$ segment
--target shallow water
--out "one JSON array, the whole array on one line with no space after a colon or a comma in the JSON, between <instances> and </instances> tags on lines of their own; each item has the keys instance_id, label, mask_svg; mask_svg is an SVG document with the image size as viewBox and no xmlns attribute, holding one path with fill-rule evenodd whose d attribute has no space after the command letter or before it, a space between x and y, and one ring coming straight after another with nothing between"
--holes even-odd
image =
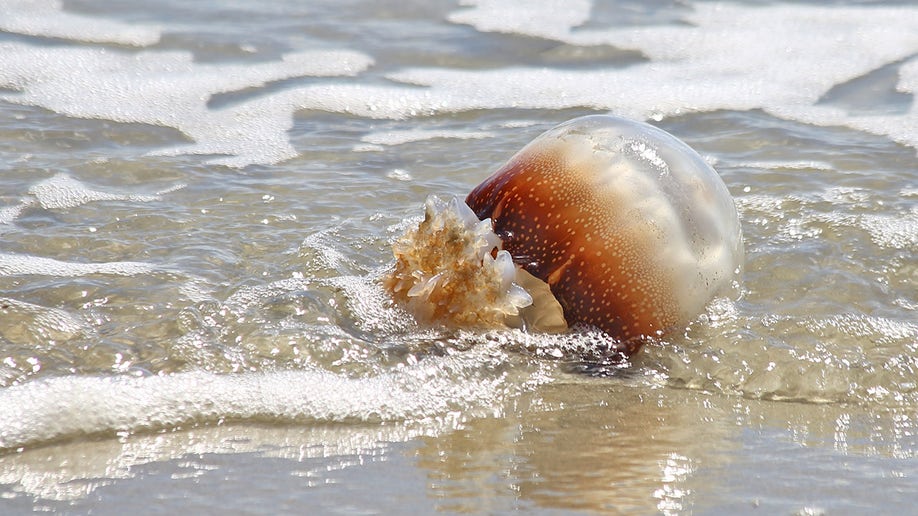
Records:
<instances>
[{"instance_id":1,"label":"shallow water","mask_svg":"<svg viewBox=\"0 0 918 516\"><path fill-rule=\"evenodd\" d=\"M531 3L525 12L490 2L185 2L127 3L0 0L0 240L0 507L5 513L37 510L105 513L175 511L386 513L410 507L419 512L698 512L901 513L914 506L918 423L918 103L918 9L906 2L822 6L816 3L601 2ZM464 195L532 138L560 121L598 111L647 120L685 140L716 167L734 197L745 233L746 263L741 296L717 301L685 333L648 344L626 367L603 362L604 338L588 331L544 336L514 330L478 332L421 327L390 301L377 282L392 260L391 243L420 217L427 195Z\"/></svg>"}]
</instances>

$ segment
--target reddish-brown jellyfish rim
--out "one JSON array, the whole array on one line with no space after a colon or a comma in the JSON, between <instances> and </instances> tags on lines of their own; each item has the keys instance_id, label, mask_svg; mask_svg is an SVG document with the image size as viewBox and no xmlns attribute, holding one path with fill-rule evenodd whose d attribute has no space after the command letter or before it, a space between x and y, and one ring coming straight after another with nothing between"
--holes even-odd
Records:
<instances>
[{"instance_id":1,"label":"reddish-brown jellyfish rim","mask_svg":"<svg viewBox=\"0 0 918 516\"><path fill-rule=\"evenodd\" d=\"M630 202L613 189L605 187L606 178L598 178L590 153L574 154L568 144L547 136L565 136L597 126L622 125L626 134L633 126L638 135L628 144L647 155L653 166L665 169L675 154L680 166L697 167L701 183L710 189L721 210L736 221L734 231L738 236L741 256L741 235L735 208L725 186L717 174L689 147L668 133L649 125L609 116L593 115L566 122L537 138L469 193L465 201L481 220L490 218L495 232L518 265L549 285L570 324L596 327L615 339L621 352L631 356L647 340L689 323L681 309L673 282L659 279L677 274L655 256L658 242L645 234L655 230L655 220L648 220L646 224L633 224L627 220L628 213L614 214L615 205L628 206ZM618 230L610 231L596 224L605 224ZM725 195L729 202L721 202Z\"/></svg>"}]
</instances>

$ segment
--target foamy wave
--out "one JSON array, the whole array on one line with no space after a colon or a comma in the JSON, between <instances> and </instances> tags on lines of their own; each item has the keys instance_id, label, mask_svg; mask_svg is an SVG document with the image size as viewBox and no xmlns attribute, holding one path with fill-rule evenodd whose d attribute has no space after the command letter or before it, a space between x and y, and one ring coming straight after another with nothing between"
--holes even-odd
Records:
<instances>
[{"instance_id":1,"label":"foamy wave","mask_svg":"<svg viewBox=\"0 0 918 516\"><path fill-rule=\"evenodd\" d=\"M876 245L888 248L910 251L918 251L918 207L907 211L888 208L892 213L863 212L862 210L872 210L878 201L868 190L836 187L819 192L781 196L758 194L740 196L735 199L737 207L750 223L760 225L774 225L776 233L772 238L772 245L784 241L795 241L819 235L826 228L852 228L866 231ZM831 211L825 211L817 207L821 202L836 207Z\"/></svg>"},{"instance_id":2,"label":"foamy wave","mask_svg":"<svg viewBox=\"0 0 918 516\"><path fill-rule=\"evenodd\" d=\"M745 167L758 169L779 170L785 169L792 170L813 170L828 171L833 170L833 166L829 163L824 161L800 160L769 160L767 161L750 161L737 163L733 166L740 167Z\"/></svg>"},{"instance_id":3,"label":"foamy wave","mask_svg":"<svg viewBox=\"0 0 918 516\"><path fill-rule=\"evenodd\" d=\"M20 201L21 204L0 208L0 224L9 224L16 220L22 213L25 209L34 204L34 199L26 198Z\"/></svg>"},{"instance_id":4,"label":"foamy wave","mask_svg":"<svg viewBox=\"0 0 918 516\"><path fill-rule=\"evenodd\" d=\"M0 208L0 224L9 224L16 220L27 209L36 205L48 210L74 208L91 202L106 201L152 202L162 199L162 195L184 188L184 184L178 184L152 194L136 194L106 191L94 189L64 173L60 173L39 182L31 186L28 191L29 196L22 198L19 204Z\"/></svg>"},{"instance_id":5,"label":"foamy wave","mask_svg":"<svg viewBox=\"0 0 918 516\"><path fill-rule=\"evenodd\" d=\"M124 276L130 276L149 273L157 270L153 265L141 262L120 262L86 263L67 262L49 258L27 255L8 253L0 253L0 276L31 275L38 275L68 277L75 277L96 274L106 274Z\"/></svg>"},{"instance_id":6,"label":"foamy wave","mask_svg":"<svg viewBox=\"0 0 918 516\"><path fill-rule=\"evenodd\" d=\"M798 318L780 315L771 315L759 318L741 314L731 317L735 322L717 327L696 327L690 343L674 344L662 349L648 346L644 363L660 368L664 382L672 386L726 393L757 399L789 400L813 403L844 403L896 407L913 405L918 398L913 372L918 365L914 357L915 337L918 327L913 322L855 314L840 314L822 318L818 317ZM704 344L713 339L724 339L734 343L732 347L712 348Z\"/></svg>"},{"instance_id":7,"label":"foamy wave","mask_svg":"<svg viewBox=\"0 0 918 516\"><path fill-rule=\"evenodd\" d=\"M154 195L132 194L117 193L95 190L65 174L58 174L34 185L29 190L29 194L35 196L43 209L62 209L80 206L91 202L125 200L137 202L151 202L161 199L161 194L181 188L182 184Z\"/></svg>"},{"instance_id":8,"label":"foamy wave","mask_svg":"<svg viewBox=\"0 0 918 516\"><path fill-rule=\"evenodd\" d=\"M36 443L91 434L109 434L175 427L179 425L216 422L222 420L327 422L394 421L455 417L468 413L493 413L502 397L508 394L504 374L495 371L501 361L492 350L475 350L462 355L440 358L433 357L414 365L368 378L350 378L321 370L310 370L252 374L222 375L194 372L164 376L138 377L65 377L34 381L0 390L0 449L8 449Z\"/></svg>"},{"instance_id":9,"label":"foamy wave","mask_svg":"<svg viewBox=\"0 0 918 516\"><path fill-rule=\"evenodd\" d=\"M39 106L70 116L159 125L182 130L194 143L154 151L158 155L198 154L227 156L210 161L238 168L257 163L275 163L298 155L287 137L297 109L320 110L372 118L399 119L483 109L532 108L536 109L593 108L643 120L697 111L761 109L781 118L819 125L841 125L887 137L918 148L918 102L884 113L854 113L822 100L830 89L889 65L898 68L897 92L915 94L918 82L918 7L762 6L723 3L695 5L683 24L598 29L586 28L591 4L582 1L573 6L548 0L524 7L479 0L448 16L451 22L470 24L482 31L507 32L552 39L577 47L604 45L638 51L649 60L627 66L578 70L521 66L494 70L411 68L388 74L387 78L412 87L344 81L300 86L265 94L216 109L206 105L212 95L258 88L273 81L306 76L357 76L374 62L365 54L344 50L306 51L289 54L280 61L246 65L197 63L188 52L146 51L134 54L112 53L100 48L39 47L17 43L0 43L0 86L22 91L0 95L0 100ZM357 150L381 150L375 145L417 140L418 134L372 135ZM22 19L41 19L35 13Z\"/></svg>"},{"instance_id":10,"label":"foamy wave","mask_svg":"<svg viewBox=\"0 0 918 516\"><path fill-rule=\"evenodd\" d=\"M482 31L512 33L517 33L553 39L563 39L570 36L570 30L589 20L592 7L592 0L544 0L530 1L523 5L505 2L500 0L466 0L459 3L467 7L449 14L448 20L454 23L469 24Z\"/></svg>"},{"instance_id":11,"label":"foamy wave","mask_svg":"<svg viewBox=\"0 0 918 516\"><path fill-rule=\"evenodd\" d=\"M918 82L918 31L918 7L841 7L777 5L753 7L727 3L696 3L685 24L593 30L579 28L583 15L528 17L529 5L510 8L496 2L471 0L469 7L450 16L451 21L470 24L482 31L509 32L555 39L575 46L606 45L639 51L651 61L621 69L583 72L521 69L511 71L502 78L493 75L485 78L478 72L415 70L395 76L403 81L440 88L454 88L468 81L492 95L507 96L506 88L520 88L518 99L540 98L552 90L567 104L594 106L637 118L657 117L693 111L762 109L781 117L819 125L842 125L888 137L918 148L918 105L899 115L852 115L845 110L817 103L830 88L900 60L898 92L915 93ZM536 12L552 9L551 2L541 2Z\"/></svg>"},{"instance_id":12,"label":"foamy wave","mask_svg":"<svg viewBox=\"0 0 918 516\"><path fill-rule=\"evenodd\" d=\"M0 29L9 32L33 36L60 38L93 43L113 43L140 47L152 45L159 41L161 33L160 28L135 24L128 24L110 20L106 20L64 12L61 0L6 0L0 4Z\"/></svg>"},{"instance_id":13,"label":"foamy wave","mask_svg":"<svg viewBox=\"0 0 918 516\"><path fill-rule=\"evenodd\" d=\"M0 99L16 103L39 106L73 117L106 119L120 122L149 124L176 128L191 138L193 144L157 151L161 155L192 154L213 154L230 156L213 162L234 166L243 166L253 163L272 163L297 155L287 139L287 132L292 126L292 113L300 106L283 93L258 98L219 109L209 109L207 103L212 95L260 87L269 82L303 76L329 76L354 75L370 65L373 60L364 54L348 51L304 51L285 55L281 61L244 65L218 65L195 62L191 53L146 51L135 54L119 54L96 48L35 47L16 43L0 44L0 56L5 64L0 69L0 86L20 91L0 95Z\"/></svg>"},{"instance_id":14,"label":"foamy wave","mask_svg":"<svg viewBox=\"0 0 918 516\"><path fill-rule=\"evenodd\" d=\"M843 125L885 136L912 146L918 146L918 108L913 104L906 113L895 115L854 115L836 107L816 104L833 87L903 59L897 91L915 93L918 44L918 8L778 6L754 7L722 3L694 5L687 24L599 30L572 30L575 26L566 20L544 22L558 25L557 30L514 24L505 21L527 17L521 6L513 14L488 2L473 2L475 9L452 16L483 31L517 32L533 36L552 37L569 44L584 46L605 44L639 51L652 61L619 69L587 71L516 69L494 73L424 70L414 70L394 76L399 80L445 90L451 82L500 98L513 94L510 88L517 89L516 99L545 98L553 91L565 106L582 105L613 110L620 114L643 119L695 111L762 109L780 117L820 125Z\"/></svg>"},{"instance_id":15,"label":"foamy wave","mask_svg":"<svg viewBox=\"0 0 918 516\"><path fill-rule=\"evenodd\" d=\"M215 161L233 166L280 161L296 154L286 139L293 111L300 108L322 109L377 118L401 118L432 113L509 107L556 108L584 106L610 110L637 118L675 114L686 110L763 109L783 117L819 124L843 124L918 146L917 107L902 115L853 116L840 109L816 104L831 87L918 52L918 37L912 29L918 22L918 8L756 7L699 4L685 26L655 26L623 30L570 30L583 21L583 14L546 4L532 16L489 2L452 14L452 21L474 24L479 29L550 37L576 45L608 44L640 50L654 61L621 69L585 71L522 68L486 71L415 69L392 74L392 79L428 87L421 91L391 87L336 84L299 88L219 110L208 110L202 100L213 94L259 86L268 81L303 75L351 75L367 67L371 58L346 51L304 53L288 56L283 62L249 66L195 64L188 54L163 52L121 57L95 49L47 49L8 44L0 48L8 65L0 75L0 83L25 89L23 95L5 95L6 100L43 106L68 115L164 125L179 129L196 141L193 145L163 150L161 154L193 153L230 155ZM899 90L914 93L918 66L913 60L901 65ZM90 102L72 103L78 93L94 92ZM574 14L558 17L558 11Z\"/></svg>"},{"instance_id":16,"label":"foamy wave","mask_svg":"<svg viewBox=\"0 0 918 516\"><path fill-rule=\"evenodd\" d=\"M0 298L0 312L7 321L17 321L12 324L8 322L0 328L0 337L14 343L20 343L34 349L37 342L48 340L59 342L65 341L76 335L92 331L91 327L83 320L62 309L46 307L9 298ZM4 366L14 367L16 366L5 361ZM10 356L5 360L13 360ZM22 321L28 321L25 325Z\"/></svg>"},{"instance_id":17,"label":"foamy wave","mask_svg":"<svg viewBox=\"0 0 918 516\"><path fill-rule=\"evenodd\" d=\"M859 218L859 225L868 231L876 244L881 246L918 252L918 208L903 216L893 215L867 214Z\"/></svg>"},{"instance_id":18,"label":"foamy wave","mask_svg":"<svg viewBox=\"0 0 918 516\"><path fill-rule=\"evenodd\" d=\"M443 130L402 130L396 131L375 132L366 135L360 139L366 143L381 145L396 145L439 138L472 139L481 139L493 137L496 133L485 131Z\"/></svg>"}]
</instances>

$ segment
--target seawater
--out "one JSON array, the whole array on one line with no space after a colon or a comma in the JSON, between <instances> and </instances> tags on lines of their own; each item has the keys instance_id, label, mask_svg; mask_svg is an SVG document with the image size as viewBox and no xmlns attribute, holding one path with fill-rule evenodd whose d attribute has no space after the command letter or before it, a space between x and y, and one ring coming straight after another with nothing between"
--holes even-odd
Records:
<instances>
[{"instance_id":1,"label":"seawater","mask_svg":"<svg viewBox=\"0 0 918 516\"><path fill-rule=\"evenodd\" d=\"M900 512L913 507L918 447L918 173L915 166L918 143L918 9L909 3L840 4L757 2L532 2L517 6L494 2L200 2L112 3L99 1L3 0L0 4L0 422L0 506L4 511L163 512L172 510L347 513L424 512L772 512ZM735 198L747 243L744 282L738 299L717 299L685 332L648 345L626 367L602 361L603 336L588 331L554 335L507 331L454 331L418 325L379 288L395 239L419 220L428 194L463 196L532 138L563 120L599 111L646 120L686 141L717 169Z\"/></svg>"}]
</instances>

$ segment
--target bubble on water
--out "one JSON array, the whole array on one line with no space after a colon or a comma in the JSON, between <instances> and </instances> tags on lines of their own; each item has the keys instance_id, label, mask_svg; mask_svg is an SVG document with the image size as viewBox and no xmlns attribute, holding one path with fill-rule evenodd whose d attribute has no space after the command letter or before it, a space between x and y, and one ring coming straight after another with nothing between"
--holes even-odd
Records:
<instances>
[{"instance_id":1,"label":"bubble on water","mask_svg":"<svg viewBox=\"0 0 918 516\"><path fill-rule=\"evenodd\" d=\"M572 29L585 23L591 18L592 0L541 0L526 3L525 7L497 0L475 0L461 2L465 7L452 13L447 17L450 22L471 25L482 31L490 32L517 33L553 39L563 39L570 35Z\"/></svg>"},{"instance_id":2,"label":"bubble on water","mask_svg":"<svg viewBox=\"0 0 918 516\"><path fill-rule=\"evenodd\" d=\"M0 4L0 29L7 32L35 36L67 39L95 43L113 43L141 47L152 45L159 41L161 33L160 28L133 23L125 23L65 12L61 0L6 0Z\"/></svg>"},{"instance_id":3,"label":"bubble on water","mask_svg":"<svg viewBox=\"0 0 918 516\"><path fill-rule=\"evenodd\" d=\"M0 317L4 321L0 328L0 337L9 342L35 347L40 343L58 343L90 331L90 326L78 317L62 309L42 306L9 298L0 298Z\"/></svg>"},{"instance_id":4,"label":"bubble on water","mask_svg":"<svg viewBox=\"0 0 918 516\"><path fill-rule=\"evenodd\" d=\"M869 339L880 345L892 345L902 343L906 344L906 349L913 348L918 349L918 323L860 314L842 314L823 319L810 320L804 323L810 330L825 332L829 330L834 330L846 336ZM912 343L909 339L915 339Z\"/></svg>"},{"instance_id":5,"label":"bubble on water","mask_svg":"<svg viewBox=\"0 0 918 516\"><path fill-rule=\"evenodd\" d=\"M0 276L42 275L46 276L75 277L97 274L106 274L122 276L131 276L150 273L158 270L155 266L147 263L126 261L120 262L85 263L73 262L67 262L49 258L28 255L9 253L0 253Z\"/></svg>"},{"instance_id":6,"label":"bubble on water","mask_svg":"<svg viewBox=\"0 0 918 516\"><path fill-rule=\"evenodd\" d=\"M430 130L416 129L414 130L399 130L376 132L370 133L362 137L361 141L372 144L393 146L408 143L440 138L461 139L481 139L493 137L496 133L485 131L449 130L445 129L439 130Z\"/></svg>"},{"instance_id":7,"label":"bubble on water","mask_svg":"<svg viewBox=\"0 0 918 516\"><path fill-rule=\"evenodd\" d=\"M859 314L840 314L823 317L796 317L775 314L763 317L740 312L733 323L720 326L698 325L688 332L684 341L674 341L663 347L646 346L643 365L662 371L668 385L769 400L788 400L815 403L840 403L908 407L918 403L918 388L914 380L918 365L915 353L918 349L918 325L910 321ZM711 345L715 342L731 342L729 346Z\"/></svg>"},{"instance_id":8,"label":"bubble on water","mask_svg":"<svg viewBox=\"0 0 918 516\"><path fill-rule=\"evenodd\" d=\"M238 289L223 303L222 307L234 314L241 316L262 304L267 300L291 292L295 292L309 288L311 282L295 278L291 278L273 282L265 285L243 286Z\"/></svg>"},{"instance_id":9,"label":"bubble on water","mask_svg":"<svg viewBox=\"0 0 918 516\"><path fill-rule=\"evenodd\" d=\"M409 181L413 180L413 177L409 171L400 168L396 168L389 171L386 175L386 177L400 181Z\"/></svg>"},{"instance_id":10,"label":"bubble on water","mask_svg":"<svg viewBox=\"0 0 918 516\"><path fill-rule=\"evenodd\" d=\"M0 224L10 224L20 217L24 211L36 205L48 210L73 208L93 202L110 201L151 202L161 200L163 195L185 188L185 184L177 184L150 194L127 193L111 191L98 190L87 185L65 173L59 173L47 179L39 181L30 187L28 191L28 196L22 198L19 204L0 208ZM95 228L89 228L90 232L95 232Z\"/></svg>"},{"instance_id":11,"label":"bubble on water","mask_svg":"<svg viewBox=\"0 0 918 516\"><path fill-rule=\"evenodd\" d=\"M419 362L377 375L353 378L321 370L308 370L222 375L196 372L144 377L97 377L75 376L39 380L0 390L0 448L7 449L76 436L161 429L182 425L234 420L304 422L389 422L442 417L455 412L469 416L499 415L502 400L514 394L517 383L507 381L506 374L501 373L507 356L492 347L477 348L443 357L430 357Z\"/></svg>"},{"instance_id":12,"label":"bubble on water","mask_svg":"<svg viewBox=\"0 0 918 516\"><path fill-rule=\"evenodd\" d=\"M797 241L818 236L824 232L826 227L835 228L854 228L866 231L877 246L905 250L918 250L918 207L907 210L887 209L885 213L871 212L884 203L873 191L861 188L834 186L819 191L781 195L759 194L745 195L735 198L737 208L748 223L763 225L776 225L777 234L772 243L783 241ZM899 194L907 198L907 189Z\"/></svg>"},{"instance_id":13,"label":"bubble on water","mask_svg":"<svg viewBox=\"0 0 918 516\"><path fill-rule=\"evenodd\" d=\"M347 306L351 313L348 319L353 321L364 331L382 337L419 331L418 327L414 320L406 311L395 304L390 294L382 288L381 280L383 273L380 272L364 276L345 276L327 279L327 284L341 290L345 297Z\"/></svg>"},{"instance_id":14,"label":"bubble on water","mask_svg":"<svg viewBox=\"0 0 918 516\"><path fill-rule=\"evenodd\" d=\"M837 7L796 5L749 6L737 4L694 4L683 24L591 29L578 27L590 7L568 10L556 9L550 1L511 7L490 1L472 0L449 17L451 21L470 24L483 32L506 32L553 39L577 46L611 45L640 52L650 60L618 69L583 71L517 68L496 73L416 69L396 74L394 78L450 92L464 87L489 97L541 103L552 97L566 106L595 106L640 119L692 111L763 109L779 117L821 125L842 125L882 135L912 146L918 146L918 107L913 103L900 114L856 115L830 105L816 105L829 89L884 66L901 61L897 91L908 93L918 92L918 33L911 29L918 23L918 9L913 6L882 7L868 6ZM611 95L607 92L627 92L627 95Z\"/></svg>"},{"instance_id":15,"label":"bubble on water","mask_svg":"<svg viewBox=\"0 0 918 516\"><path fill-rule=\"evenodd\" d=\"M898 215L876 214L864 214L859 219L860 225L869 232L874 242L880 246L897 249L908 250L918 253L918 208L905 214Z\"/></svg>"},{"instance_id":16,"label":"bubble on water","mask_svg":"<svg viewBox=\"0 0 918 516\"><path fill-rule=\"evenodd\" d=\"M831 171L836 169L833 165L825 161L807 160L770 160L766 161L741 161L731 165L736 168L744 168L774 170L808 170Z\"/></svg>"},{"instance_id":17,"label":"bubble on water","mask_svg":"<svg viewBox=\"0 0 918 516\"><path fill-rule=\"evenodd\" d=\"M0 208L0 224L9 224L19 218L24 210L34 204L34 199L28 198L20 200L20 204L6 207Z\"/></svg>"},{"instance_id":18,"label":"bubble on water","mask_svg":"<svg viewBox=\"0 0 918 516\"><path fill-rule=\"evenodd\" d=\"M596 29L577 26L589 17L588 2L560 9L550 2L535 6L509 6L492 2L468 2L469 7L449 15L453 22L469 23L483 31L509 32L554 39L575 46L609 45L636 50L649 57L649 62L593 69L568 69L524 66L484 70L412 67L388 74L387 78L404 85L370 85L347 81L314 83L255 96L214 110L206 104L216 94L258 88L273 81L306 76L354 76L374 63L366 54L344 50L306 51L287 55L280 61L244 65L197 63L189 52L149 51L123 55L98 48L39 47L13 42L0 44L0 86L19 91L0 95L1 100L39 106L70 116L150 124L176 128L189 137L192 143L154 151L155 155L224 155L209 161L235 167L258 163L275 163L298 155L288 138L294 112L302 109L351 114L371 118L401 119L482 109L529 108L539 109L592 108L639 119L655 118L699 111L760 109L782 118L820 125L841 125L885 136L918 148L918 102L887 114L857 114L819 101L833 87L887 65L899 63L898 92L915 93L918 80L918 32L918 8L912 7L697 4L682 24ZM354 150L377 151L379 144L364 142ZM418 138L408 133L396 135L399 140Z\"/></svg>"},{"instance_id":19,"label":"bubble on water","mask_svg":"<svg viewBox=\"0 0 918 516\"><path fill-rule=\"evenodd\" d=\"M145 51L134 54L109 52L102 48L72 47L38 47L17 43L1 43L0 50L4 65L0 70L0 86L19 91L0 95L0 99L15 103L40 106L73 117L108 119L119 122L147 124L177 128L195 143L154 151L156 155L212 154L229 156L213 159L215 163L241 167L253 163L273 163L297 155L288 140L287 132L293 125L292 112L302 107L297 98L283 92L215 109L208 108L207 102L215 94L261 87L269 82L304 76L349 76L364 70L373 60L364 54L345 50L305 51L288 54L278 61L245 65L198 63L190 52Z\"/></svg>"},{"instance_id":20,"label":"bubble on water","mask_svg":"<svg viewBox=\"0 0 918 516\"><path fill-rule=\"evenodd\" d=\"M300 254L305 258L313 259L314 263L304 268L315 271L328 270L346 274L348 270L353 270L356 266L352 259L348 257L342 248L341 239L338 228L328 228L311 234L306 237L301 245Z\"/></svg>"},{"instance_id":21,"label":"bubble on water","mask_svg":"<svg viewBox=\"0 0 918 516\"><path fill-rule=\"evenodd\" d=\"M104 201L119 201L123 200L137 202L149 202L161 200L161 193L167 193L183 187L179 185L153 195L116 193L92 189L83 183L64 173L60 173L53 176L32 186L29 190L29 194L33 194L43 209L61 209L77 207L91 202Z\"/></svg>"}]
</instances>

